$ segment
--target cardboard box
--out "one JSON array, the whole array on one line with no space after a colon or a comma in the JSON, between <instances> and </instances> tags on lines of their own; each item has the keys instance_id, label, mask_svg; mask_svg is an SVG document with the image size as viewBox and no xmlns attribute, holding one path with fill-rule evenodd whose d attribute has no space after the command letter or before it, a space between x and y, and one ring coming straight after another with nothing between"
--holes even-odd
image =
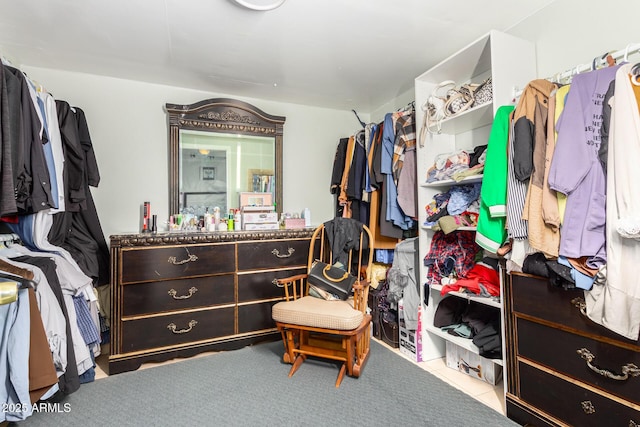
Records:
<instances>
[{"instance_id":1,"label":"cardboard box","mask_svg":"<svg viewBox=\"0 0 640 427\"><path fill-rule=\"evenodd\" d=\"M416 330L410 330L406 328L404 318L404 310L402 300L400 300L398 304L398 308L399 344L400 353L409 359L415 362L422 362L423 360L422 342L424 331L423 324L422 326L424 316L422 307L418 307L418 325Z\"/></svg>"},{"instance_id":2,"label":"cardboard box","mask_svg":"<svg viewBox=\"0 0 640 427\"><path fill-rule=\"evenodd\" d=\"M446 341L446 365L451 368L455 369L468 375L494 385L498 384L502 378L502 366L497 364L491 359L484 358L470 351L459 346L452 342Z\"/></svg>"}]
</instances>

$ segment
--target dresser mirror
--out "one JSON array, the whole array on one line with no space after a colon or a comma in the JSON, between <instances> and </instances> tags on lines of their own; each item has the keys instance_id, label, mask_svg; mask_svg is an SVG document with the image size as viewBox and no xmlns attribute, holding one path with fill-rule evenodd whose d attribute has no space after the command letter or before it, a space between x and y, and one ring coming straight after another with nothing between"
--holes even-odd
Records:
<instances>
[{"instance_id":1,"label":"dresser mirror","mask_svg":"<svg viewBox=\"0 0 640 427\"><path fill-rule=\"evenodd\" d=\"M271 115L246 102L225 98L216 98L201 101L190 105L166 104L165 108L168 115L169 141L169 216L179 213L203 216L206 211L213 212L214 207L220 208L222 215L240 206L241 195L251 195L250 200L268 200L276 205L276 211L280 213L282 209L282 148L284 117Z\"/></svg>"}]
</instances>

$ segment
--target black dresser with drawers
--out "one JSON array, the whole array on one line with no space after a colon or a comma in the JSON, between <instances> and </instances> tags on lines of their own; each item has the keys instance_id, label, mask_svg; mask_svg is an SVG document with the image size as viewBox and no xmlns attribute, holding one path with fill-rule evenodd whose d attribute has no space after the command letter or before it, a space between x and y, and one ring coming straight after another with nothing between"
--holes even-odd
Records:
<instances>
[{"instance_id":1,"label":"black dresser with drawers","mask_svg":"<svg viewBox=\"0 0 640 427\"><path fill-rule=\"evenodd\" d=\"M546 426L608 426L635 427L640 425L640 342L627 339L590 320L584 313L584 291L562 289L554 286L545 278L524 274L513 273L505 276L505 331L508 373L506 404L507 416L523 425Z\"/></svg>"},{"instance_id":2,"label":"black dresser with drawers","mask_svg":"<svg viewBox=\"0 0 640 427\"><path fill-rule=\"evenodd\" d=\"M137 369L142 363L162 361L177 357L189 357L205 351L236 349L258 341L278 339L279 335L271 316L271 307L285 296L283 290L275 285L275 279L306 272L308 253L313 229L293 230L217 232L207 233L170 233L119 235L111 236L111 299L109 375Z\"/></svg>"}]
</instances>

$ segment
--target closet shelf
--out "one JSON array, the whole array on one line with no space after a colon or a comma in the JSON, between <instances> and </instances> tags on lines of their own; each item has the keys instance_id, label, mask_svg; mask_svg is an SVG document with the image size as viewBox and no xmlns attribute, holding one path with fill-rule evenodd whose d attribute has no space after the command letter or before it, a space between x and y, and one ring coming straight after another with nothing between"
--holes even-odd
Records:
<instances>
[{"instance_id":1,"label":"closet shelf","mask_svg":"<svg viewBox=\"0 0 640 427\"><path fill-rule=\"evenodd\" d=\"M481 174L477 175L469 176L459 181L458 181L452 179L442 180L425 183L420 184L421 187L430 188L434 188L447 187L459 185L478 183L482 183L483 175Z\"/></svg>"},{"instance_id":2,"label":"closet shelf","mask_svg":"<svg viewBox=\"0 0 640 427\"><path fill-rule=\"evenodd\" d=\"M493 103L489 102L472 108L456 115L443 120L441 124L441 133L455 135L459 134L491 124L493 120Z\"/></svg>"},{"instance_id":3,"label":"closet shelf","mask_svg":"<svg viewBox=\"0 0 640 427\"><path fill-rule=\"evenodd\" d=\"M497 301L491 298L479 296L463 292L455 291L450 291L445 295L450 295L466 299L472 301L480 303L486 305L498 308L502 307L501 301ZM443 287L442 285L430 285L431 289L440 293Z\"/></svg>"},{"instance_id":4,"label":"closet shelf","mask_svg":"<svg viewBox=\"0 0 640 427\"><path fill-rule=\"evenodd\" d=\"M477 346L473 344L472 339L465 338L452 335L447 332L443 331L439 328L432 325L425 325L426 331L442 338L459 346L460 347L473 353L479 355L479 350ZM487 359L498 365L503 366L503 359Z\"/></svg>"}]
</instances>

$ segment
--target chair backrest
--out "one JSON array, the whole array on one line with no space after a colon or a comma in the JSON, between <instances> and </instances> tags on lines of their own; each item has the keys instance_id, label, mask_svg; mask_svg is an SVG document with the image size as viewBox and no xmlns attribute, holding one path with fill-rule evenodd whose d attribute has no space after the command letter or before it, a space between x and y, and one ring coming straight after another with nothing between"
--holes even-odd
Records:
<instances>
[{"instance_id":1,"label":"chair backrest","mask_svg":"<svg viewBox=\"0 0 640 427\"><path fill-rule=\"evenodd\" d=\"M338 217L317 227L312 237L308 258L308 272L310 271L314 261L319 260L332 265L337 262L342 264L345 269L360 280L370 281L374 249L372 233L367 226L354 219Z\"/></svg>"}]
</instances>

